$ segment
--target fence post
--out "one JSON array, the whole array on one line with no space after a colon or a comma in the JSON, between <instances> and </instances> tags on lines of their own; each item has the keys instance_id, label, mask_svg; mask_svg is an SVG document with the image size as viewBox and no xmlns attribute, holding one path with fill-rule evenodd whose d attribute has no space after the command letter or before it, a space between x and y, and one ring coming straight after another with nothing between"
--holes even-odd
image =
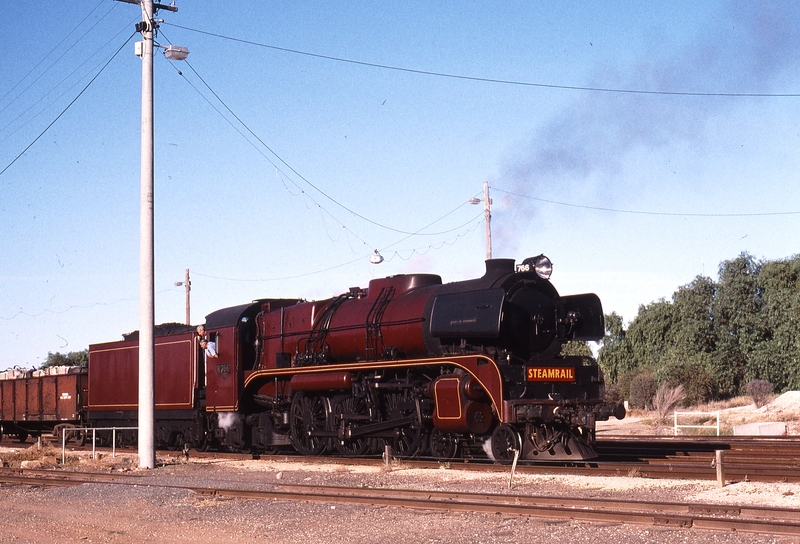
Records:
<instances>
[{"instance_id":1,"label":"fence post","mask_svg":"<svg viewBox=\"0 0 800 544\"><path fill-rule=\"evenodd\" d=\"M725 486L724 454L724 450L715 450L715 460L717 481L717 485L721 488Z\"/></svg>"},{"instance_id":2,"label":"fence post","mask_svg":"<svg viewBox=\"0 0 800 544\"><path fill-rule=\"evenodd\" d=\"M703 425L678 425L678 419L679 415L682 416L694 415L707 416L716 416L716 424L713 428L715 428L717 436L720 436L720 431L721 427L720 420L720 411L712 412L683 412L673 411L674 421L674 436L678 436L678 428L688 428L707 429L712 427L710 427Z\"/></svg>"},{"instance_id":3,"label":"fence post","mask_svg":"<svg viewBox=\"0 0 800 544\"><path fill-rule=\"evenodd\" d=\"M386 444L384 450L383 457L384 463L387 468L391 466L393 461L393 453L391 444Z\"/></svg>"}]
</instances>

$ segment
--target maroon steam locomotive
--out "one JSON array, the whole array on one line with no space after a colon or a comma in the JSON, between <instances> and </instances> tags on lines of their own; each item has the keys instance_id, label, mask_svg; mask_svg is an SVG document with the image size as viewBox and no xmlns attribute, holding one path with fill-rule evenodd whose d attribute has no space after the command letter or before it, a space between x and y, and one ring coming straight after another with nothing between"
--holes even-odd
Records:
<instances>
[{"instance_id":1,"label":"maroon steam locomotive","mask_svg":"<svg viewBox=\"0 0 800 544\"><path fill-rule=\"evenodd\" d=\"M488 454L499 461L585 459L594 458L595 421L625 416L624 407L605 403L603 374L593 357L562 355L562 346L572 340L599 340L604 334L602 307L596 294L560 296L548 279L552 268L549 259L540 255L515 266L513 259L488 260L484 277L443 285L439 276L427 274L399 275L371 281L368 289L354 288L332 299L310 302L294 299L266 299L215 311L207 316L202 337L215 347L215 352L201 348L198 333L185 326L156 332L156 441L159 446L264 451L292 448L305 455L319 455L331 450L346 456L372 455L390 445L396 456L410 457L428 454L440 459ZM137 426L138 336L135 332L121 341L90 346L86 421L94 427ZM119 440L135 443L135 431L121 431Z\"/></svg>"}]
</instances>

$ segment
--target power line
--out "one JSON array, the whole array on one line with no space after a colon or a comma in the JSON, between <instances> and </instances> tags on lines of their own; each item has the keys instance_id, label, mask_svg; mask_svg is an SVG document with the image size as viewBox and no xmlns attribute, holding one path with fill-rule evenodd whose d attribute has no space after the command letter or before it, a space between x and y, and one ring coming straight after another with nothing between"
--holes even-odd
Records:
<instances>
[{"instance_id":1,"label":"power line","mask_svg":"<svg viewBox=\"0 0 800 544\"><path fill-rule=\"evenodd\" d=\"M289 280L298 279L332 271L358 262L363 262L367 255L363 255L349 261L328 267L324 269L318 269L300 274L287 276L268 278L234 278L205 274L193 271L193 275L223 281L252 283L282 281ZM436 244L414 248L407 250L395 250L390 257L386 258L386 262L390 261L396 256L401 259L406 260L410 259L414 254L425 255L430 249L439 249L445 245L453 245L461 238L476 229L481 225L483 216L483 211L479 216L464 225L465 226L476 219L482 219L465 231L460 233L450 240L445 240ZM409 257L403 257L400 252L409 252ZM399 242L386 247L382 251L395 245Z\"/></svg>"},{"instance_id":2,"label":"power line","mask_svg":"<svg viewBox=\"0 0 800 544\"><path fill-rule=\"evenodd\" d=\"M0 171L0 175L2 175L23 155L62 117L92 84L100 75L131 39L135 35L135 31L117 50L102 67L98 72L75 97L37 137L32 141L7 165Z\"/></svg>"},{"instance_id":3,"label":"power line","mask_svg":"<svg viewBox=\"0 0 800 544\"><path fill-rule=\"evenodd\" d=\"M0 132L8 128L46 98L49 94L55 91L59 86L76 73L87 64L105 48L109 44L125 31L130 25L126 24L124 28L113 37L106 42L102 47L97 49L95 53L88 57L57 84L54 86L40 98L23 111L15 118L10 121L5 127L0 127ZM15 129L6 135L0 142L5 141L35 119L80 83L80 80L87 76L80 76L77 81L66 89L49 103L41 108L38 112L22 123ZM89 73L103 62L102 60L89 71Z\"/></svg>"},{"instance_id":4,"label":"power line","mask_svg":"<svg viewBox=\"0 0 800 544\"><path fill-rule=\"evenodd\" d=\"M514 196L531 200L552 204L576 208L616 213L676 217L748 217L771 216L798 215L800 211L774 212L734 213L699 213L677 212L659 212L636 210L630 210L584 205L540 198L508 191L494 186L491 186L493 190Z\"/></svg>"},{"instance_id":5,"label":"power line","mask_svg":"<svg viewBox=\"0 0 800 544\"><path fill-rule=\"evenodd\" d=\"M800 93L756 93L736 92L732 93L718 92L678 91L668 91L570 85L520 81L449 73L402 67L356 60L281 47L233 37L183 26L172 23L163 23L185 30L240 43L282 52L337 62L382 69L429 76L497 84L564 90L627 94L706 97L774 97L791 98L800 97Z\"/></svg>"},{"instance_id":6,"label":"power line","mask_svg":"<svg viewBox=\"0 0 800 544\"><path fill-rule=\"evenodd\" d=\"M423 228L413 232L395 228L369 218L350 208L328 194L301 174L291 165L286 161L246 124L238 114L236 114L189 62L184 61L191 70L220 103L236 120L240 125L281 163L300 179L331 202L353 215L371 224L390 231L411 236L434 236L448 233L456 229L451 229L447 231L432 233L422 233L427 227L433 225L436 221ZM180 70L174 68L192 87L199 94L232 126L255 148L259 150L252 142L203 95L199 91L196 86L189 81ZM365 244L367 243L324 208L314 199L303 191L312 201L330 216ZM261 155L280 172L285 174L276 163L259 151ZM168 43L172 43L161 31L162 35ZM468 203L464 202L459 207ZM446 217L449 213L442 217Z\"/></svg>"},{"instance_id":7,"label":"power line","mask_svg":"<svg viewBox=\"0 0 800 544\"><path fill-rule=\"evenodd\" d=\"M139 300L139 296L132 298L123 298L108 302L96 302L89 304L74 304L60 310L46 308L35 313L27 312L21 309L10 317L5 317L0 314L0 320L7 321L13 320L20 316L34 317L38 317L47 313L59 315L66 313L75 309L88 309L103 306L111 306L126 302L134 302ZM157 294L162 294L168 292L175 291L174 288L160 290Z\"/></svg>"},{"instance_id":8,"label":"power line","mask_svg":"<svg viewBox=\"0 0 800 544\"><path fill-rule=\"evenodd\" d=\"M449 233L463 228L477 219L484 217L482 213L461 226L435 233L421 232L468 204L468 200L463 202L447 213L414 232L400 230L381 224L366 217L345 206L313 184L282 158L236 114L187 60L186 63L190 69L217 100L236 120L245 130L294 174L329 200L350 213L372 224L407 236L383 249L388 249L414 236L423 235L429 236ZM334 270L361 261L365 256L360 257L325 269L320 269L297 275L263 279L245 279L214 276L195 272L196 276L226 281L249 282L263 282L296 279ZM285 172L266 155L229 119L179 70L175 68L178 74L230 125L258 152L271 164L281 176L281 180L287 190L284 177ZM344 224L287 176L288 181L300 189L300 194L309 198L317 207L363 243L368 245L365 241ZM453 243L473 229L469 229L464 233L458 234L452 242L444 241L437 244L411 250L410 259L415 253L424 254L431 249L438 249L449 243ZM396 250L389 260L396 256L405 258ZM169 38L161 32L167 43L171 43Z\"/></svg>"},{"instance_id":9,"label":"power line","mask_svg":"<svg viewBox=\"0 0 800 544\"><path fill-rule=\"evenodd\" d=\"M102 0L76 25L74 25L64 38L46 55L24 76L5 93L0 99L0 103L29 76L77 30L106 0ZM56 59L36 78L24 89L18 94L5 106L0 109L0 114L3 111L40 79L62 58L73 48L114 9L116 8L116 3L106 13L75 42L70 46Z\"/></svg>"}]
</instances>

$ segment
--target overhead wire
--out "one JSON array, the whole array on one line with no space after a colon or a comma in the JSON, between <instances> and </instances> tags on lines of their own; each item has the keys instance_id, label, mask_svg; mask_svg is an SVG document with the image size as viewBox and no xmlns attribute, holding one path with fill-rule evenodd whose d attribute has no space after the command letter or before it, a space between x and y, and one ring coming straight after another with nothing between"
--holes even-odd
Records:
<instances>
[{"instance_id":1,"label":"overhead wire","mask_svg":"<svg viewBox=\"0 0 800 544\"><path fill-rule=\"evenodd\" d=\"M193 270L193 275L222 281L254 283L284 281L298 279L328 272L363 261L364 257L363 255L352 260L325 268L293 275L268 278L234 278L201 273ZM406 250L399 250L393 251L391 255L385 258L386 262L390 262L396 257L405 260L409 260L414 254L425 255L429 249L439 249L445 245L454 245L459 239L473 231L480 226L480 221L476 225L464 232L459 234L451 240L445 240L437 244ZM410 252L409 257L403 257L401 252Z\"/></svg>"},{"instance_id":2,"label":"overhead wire","mask_svg":"<svg viewBox=\"0 0 800 544\"><path fill-rule=\"evenodd\" d=\"M572 85L535 82L492 78L426 70L362 61L329 55L314 53L266 44L184 26L173 23L163 23L177 28L213 37L277 51L337 62L368 67L436 77L508 85L563 90L629 94L679 96L710 97L750 97L793 98L800 97L800 93L770 93L736 92L671 91Z\"/></svg>"},{"instance_id":3,"label":"overhead wire","mask_svg":"<svg viewBox=\"0 0 800 544\"><path fill-rule=\"evenodd\" d=\"M395 228L373 220L357 212L333 198L301 174L291 165L287 162L244 122L240 116L234 112L220 96L188 61L184 61L191 70L228 113L233 116L240 125L281 163L299 178L330 201L351 214L371 224L390 231L411 236L439 236L458 229L450 229L442 232L428 233L423 231L451 213L451 212L424 227L413 232ZM206 97L199 91L195 85L184 76L181 70L175 68L177 72L197 92L242 136L280 173L284 174L281 168L265 154L248 138ZM365 244L366 242L298 186L302 193L308 196L319 207L357 238ZM172 43L162 30L161 34L167 42ZM295 181L289 180L296 186Z\"/></svg>"},{"instance_id":4,"label":"overhead wire","mask_svg":"<svg viewBox=\"0 0 800 544\"><path fill-rule=\"evenodd\" d=\"M243 132L242 127L272 153L272 150L244 123L227 106L194 69L191 65L187 63L190 68L226 109L239 121L239 125L233 122L206 96L197 87L192 81L185 77L181 70L175 68L177 73L182 77L184 81L192 87L209 106L213 109L258 153L274 167L282 183L286 188L286 180L283 176L284 172L280 168L272 159ZM289 182L296 186L300 192L299 194L308 198L317 206L345 228L355 237L362 241L365 245L369 245L355 233L319 204L314 198L301 188L292 180L287 178ZM287 189L288 193L295 195Z\"/></svg>"},{"instance_id":5,"label":"overhead wire","mask_svg":"<svg viewBox=\"0 0 800 544\"><path fill-rule=\"evenodd\" d=\"M116 39L130 25L126 23L126 26L99 48L90 56L74 69L49 91L43 95L15 118L8 123L5 128L0 128L0 132L12 124L23 116L41 102L60 85L86 65L96 56L109 44ZM63 97L71 90L76 87L85 76L81 76L77 81L67 88L58 96L52 100L35 114L4 137L0 142L3 142L15 134L28 124L39 116L53 104ZM88 72L91 73L97 66ZM130 41L130 36L127 41Z\"/></svg>"},{"instance_id":6,"label":"overhead wire","mask_svg":"<svg viewBox=\"0 0 800 544\"><path fill-rule=\"evenodd\" d=\"M85 21L102 5L107 1L101 0L77 25L73 25L71 29L59 43L54 46L48 54L42 57L40 61L33 66L30 71L8 90L0 99L0 103L24 81L51 55L74 33L78 30ZM31 88L40 79L62 58L84 38L94 28L117 7L116 2L111 8L74 43L69 47L56 59L36 78L24 89L13 98L7 105L0 108L0 114L13 103L18 98Z\"/></svg>"},{"instance_id":7,"label":"overhead wire","mask_svg":"<svg viewBox=\"0 0 800 544\"><path fill-rule=\"evenodd\" d=\"M0 320L7 321L13 320L21 316L32 317L38 317L47 313L59 315L66 313L74 309L88 309L103 306L110 306L126 302L138 301L140 297L135 297L118 299L110 302L96 302L88 304L74 304L59 310L48 308L42 310L35 313L32 313L21 310L9 317L0 316ZM173 288L159 290L156 294L162 294L166 292L175 291Z\"/></svg>"},{"instance_id":8,"label":"overhead wire","mask_svg":"<svg viewBox=\"0 0 800 544\"><path fill-rule=\"evenodd\" d=\"M569 207L599 211L626 214L632 214L654 216L681 217L749 217L772 216L799 215L800 211L772 212L732 213L703 213L681 212L663 212L622 209L578 204L535 197L510 191L494 186L490 187L495 191L518 197L545 203Z\"/></svg>"},{"instance_id":9,"label":"overhead wire","mask_svg":"<svg viewBox=\"0 0 800 544\"><path fill-rule=\"evenodd\" d=\"M422 232L469 203L469 200L461 203L455 208L416 231L406 231L388 226L372 220L342 204L317 187L280 156L235 113L219 95L188 61L184 61L195 75L222 106L239 124L232 121L190 80L176 67L172 66L180 76L241 136L274 167L276 172L287 191L294 196L301 195L308 198L320 209L366 246L372 247L318 202L285 173L278 164L262 151L243 131L247 132L282 164L302 180L329 200L350 213L374 225L407 236L383 249L388 249L414 236L439 236L459 230L479 218L483 218L483 212L460 226L434 233ZM194 272L197 276L226 281L245 282L263 282L296 279L331 271L363 260L366 255L362 255L357 258L341 264L296 275L262 279L252 279L234 278L210 275ZM435 244L426 247L410 249L409 259L414 253L424 254L432 248L436 249ZM477 227L473 227L465 232L457 235L452 243L447 241L439 243L438 248L446 244L450 245ZM296 195L288 189L287 180L301 192ZM396 250L389 260L395 255L404 259ZM161 33L166 42L171 43L168 37ZM329 233L328 237L333 240ZM351 251L355 252L350 245Z\"/></svg>"},{"instance_id":10,"label":"overhead wire","mask_svg":"<svg viewBox=\"0 0 800 544\"><path fill-rule=\"evenodd\" d=\"M379 222L363 215L335 199L305 177L286 161L259 136L237 115L188 61L184 61L190 69L222 105L250 135L254 138L282 164L300 179L332 203L353 215L375 226L394 232L402 234L425 236L437 236L445 233L423 233L419 231L413 232L392 227ZM273 166L282 172L277 164L262 153ZM175 68L179 75L183 76L182 71ZM192 87L197 91L197 87L189 82ZM231 121L227 120L229 124L234 125ZM219 114L219 108L214 108ZM203 98L210 103L206 97ZM236 131L243 135L241 131Z\"/></svg>"},{"instance_id":11,"label":"overhead wire","mask_svg":"<svg viewBox=\"0 0 800 544\"><path fill-rule=\"evenodd\" d=\"M136 33L134 32L113 54L97 73L91 79L64 109L57 115L53 121L49 124L15 157L0 171L1 176L40 139L75 103L101 74L125 46L133 37Z\"/></svg>"}]
</instances>

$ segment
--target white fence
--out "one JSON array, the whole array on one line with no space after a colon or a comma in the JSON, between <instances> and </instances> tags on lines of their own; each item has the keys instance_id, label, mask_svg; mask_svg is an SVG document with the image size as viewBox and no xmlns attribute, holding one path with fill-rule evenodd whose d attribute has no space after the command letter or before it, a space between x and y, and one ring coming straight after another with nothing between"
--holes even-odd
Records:
<instances>
[{"instance_id":1,"label":"white fence","mask_svg":"<svg viewBox=\"0 0 800 544\"><path fill-rule=\"evenodd\" d=\"M62 465L65 464L65 452L67 440L67 433L71 433L77 438L81 432L87 433L91 431L92 435L92 459L96 459L96 431L100 430L105 431L112 430L112 457L115 457L116 443L116 432L119 430L138 430L138 427L64 427L61 433L62 451Z\"/></svg>"},{"instance_id":2,"label":"white fence","mask_svg":"<svg viewBox=\"0 0 800 544\"><path fill-rule=\"evenodd\" d=\"M678 436L678 430L681 428L716 429L716 436L720 435L720 411L712 412L680 412L674 411L674 436ZM706 425L699 425L679 424L679 417L683 417L686 416L712 416L716 418L716 424L714 428Z\"/></svg>"}]
</instances>

